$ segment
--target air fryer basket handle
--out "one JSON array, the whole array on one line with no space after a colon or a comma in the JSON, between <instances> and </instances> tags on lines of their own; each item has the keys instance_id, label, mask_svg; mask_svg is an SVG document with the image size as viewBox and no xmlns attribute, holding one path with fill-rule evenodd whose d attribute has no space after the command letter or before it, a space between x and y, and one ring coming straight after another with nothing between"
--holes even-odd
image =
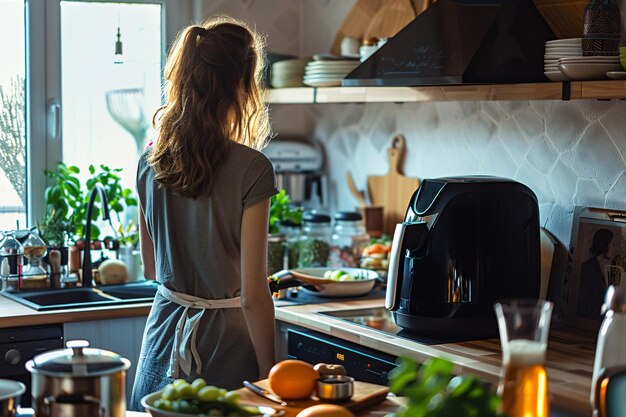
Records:
<instances>
[{"instance_id":1,"label":"air fryer basket handle","mask_svg":"<svg viewBox=\"0 0 626 417\"><path fill-rule=\"evenodd\" d=\"M403 273L400 262L401 262L402 250L401 248L404 235L405 223L401 223L396 225L393 238L389 262L389 266L385 302L385 307L389 310L394 311L398 309L398 307L400 296L400 291L402 287L402 277Z\"/></svg>"},{"instance_id":2,"label":"air fryer basket handle","mask_svg":"<svg viewBox=\"0 0 626 417\"><path fill-rule=\"evenodd\" d=\"M401 296L402 282L404 278L404 259L407 249L414 250L422 250L428 234L428 225L424 222L405 222L397 224L394 234L390 256L387 286L385 302L385 307L392 312L398 309Z\"/></svg>"}]
</instances>

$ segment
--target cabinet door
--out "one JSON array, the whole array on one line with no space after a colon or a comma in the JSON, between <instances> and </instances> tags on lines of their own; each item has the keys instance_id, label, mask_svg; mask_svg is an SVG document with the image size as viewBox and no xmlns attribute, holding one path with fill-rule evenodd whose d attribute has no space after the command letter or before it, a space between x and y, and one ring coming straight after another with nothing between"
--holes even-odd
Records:
<instances>
[{"instance_id":1,"label":"cabinet door","mask_svg":"<svg viewBox=\"0 0 626 417\"><path fill-rule=\"evenodd\" d=\"M112 351L130 360L131 366L127 372L126 389L127 401L129 400L135 376L136 368L141 348L142 339L147 317L133 317L129 318L69 323L64 324L64 337L66 341L75 339L88 340L91 347Z\"/></svg>"}]
</instances>

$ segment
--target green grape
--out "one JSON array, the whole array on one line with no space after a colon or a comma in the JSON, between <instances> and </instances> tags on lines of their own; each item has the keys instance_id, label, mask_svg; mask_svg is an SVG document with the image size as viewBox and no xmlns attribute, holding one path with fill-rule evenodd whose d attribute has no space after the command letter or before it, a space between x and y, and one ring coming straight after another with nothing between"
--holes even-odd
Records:
<instances>
[{"instance_id":1,"label":"green grape","mask_svg":"<svg viewBox=\"0 0 626 417\"><path fill-rule=\"evenodd\" d=\"M175 387L176 387L182 384L186 384L188 382L183 379L177 379L171 384Z\"/></svg>"},{"instance_id":2,"label":"green grape","mask_svg":"<svg viewBox=\"0 0 626 417\"><path fill-rule=\"evenodd\" d=\"M219 398L221 393L221 389L217 387L213 386L205 386L199 390L197 396L200 401L206 402L215 401Z\"/></svg>"},{"instance_id":3,"label":"green grape","mask_svg":"<svg viewBox=\"0 0 626 417\"><path fill-rule=\"evenodd\" d=\"M191 384L190 384L186 382L173 386L176 392L177 398L189 398L194 396L195 395L192 388Z\"/></svg>"},{"instance_id":4,"label":"green grape","mask_svg":"<svg viewBox=\"0 0 626 417\"><path fill-rule=\"evenodd\" d=\"M179 397L173 385L169 384L165 387L165 388L162 394L162 399L170 401L175 400Z\"/></svg>"},{"instance_id":5,"label":"green grape","mask_svg":"<svg viewBox=\"0 0 626 417\"><path fill-rule=\"evenodd\" d=\"M218 409L216 408L212 409L207 413L207 415L209 417L222 417L223 413Z\"/></svg>"},{"instance_id":6,"label":"green grape","mask_svg":"<svg viewBox=\"0 0 626 417\"><path fill-rule=\"evenodd\" d=\"M207 385L206 381L202 378L198 378L192 382L191 387L194 395L197 396L199 391Z\"/></svg>"},{"instance_id":7,"label":"green grape","mask_svg":"<svg viewBox=\"0 0 626 417\"><path fill-rule=\"evenodd\" d=\"M229 404L234 404L234 405L238 404L240 396L238 392L234 391L229 391L222 397L222 401Z\"/></svg>"},{"instance_id":8,"label":"green grape","mask_svg":"<svg viewBox=\"0 0 626 417\"><path fill-rule=\"evenodd\" d=\"M159 399L154 402L154 407L165 410L172 411L173 409L173 407L171 401L160 399Z\"/></svg>"}]
</instances>

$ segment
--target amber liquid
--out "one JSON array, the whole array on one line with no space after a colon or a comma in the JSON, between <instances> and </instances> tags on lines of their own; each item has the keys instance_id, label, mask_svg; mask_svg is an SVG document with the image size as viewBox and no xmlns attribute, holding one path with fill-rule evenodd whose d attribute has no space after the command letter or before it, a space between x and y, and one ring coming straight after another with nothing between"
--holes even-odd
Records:
<instances>
[{"instance_id":1,"label":"amber liquid","mask_svg":"<svg viewBox=\"0 0 626 417\"><path fill-rule=\"evenodd\" d=\"M543 353L536 352L531 351L513 352L507 363L504 364L504 376L499 388L502 399L502 411L510 417L548 417L549 413L547 376L543 361Z\"/></svg>"}]
</instances>

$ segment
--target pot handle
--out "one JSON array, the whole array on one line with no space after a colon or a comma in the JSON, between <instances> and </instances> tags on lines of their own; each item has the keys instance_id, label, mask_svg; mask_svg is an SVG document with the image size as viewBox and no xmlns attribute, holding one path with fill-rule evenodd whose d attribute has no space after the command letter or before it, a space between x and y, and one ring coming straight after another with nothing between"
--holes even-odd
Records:
<instances>
[{"instance_id":1,"label":"pot handle","mask_svg":"<svg viewBox=\"0 0 626 417\"><path fill-rule=\"evenodd\" d=\"M89 342L86 340L70 340L66 342L66 347L72 349L74 357L75 356L82 356L83 354L83 348L85 348L89 346Z\"/></svg>"}]
</instances>

